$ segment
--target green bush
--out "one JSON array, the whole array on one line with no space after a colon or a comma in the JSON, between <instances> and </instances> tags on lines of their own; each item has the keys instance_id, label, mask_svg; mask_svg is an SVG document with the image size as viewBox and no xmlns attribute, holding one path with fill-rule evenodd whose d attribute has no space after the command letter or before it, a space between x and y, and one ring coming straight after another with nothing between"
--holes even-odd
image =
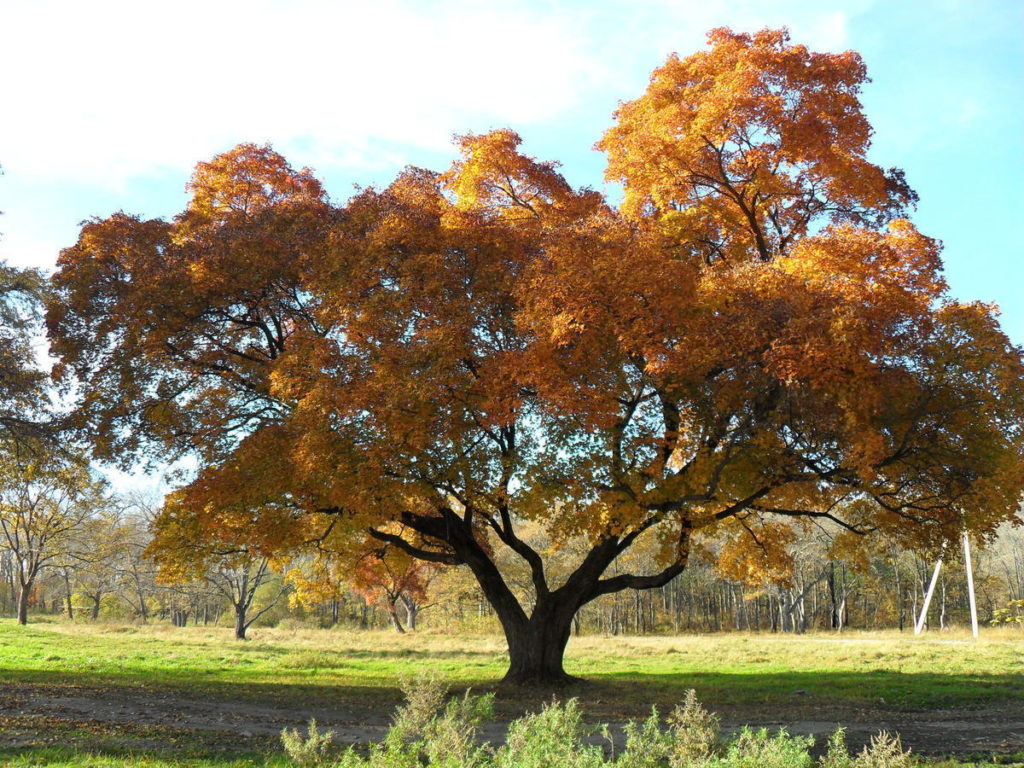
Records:
<instances>
[{"instance_id":1,"label":"green bush","mask_svg":"<svg viewBox=\"0 0 1024 768\"><path fill-rule=\"evenodd\" d=\"M839 727L830 737L827 744L827 750L825 755L820 764L820 768L852 768L853 761L849 754L846 744L845 735L845 729Z\"/></svg>"},{"instance_id":2,"label":"green bush","mask_svg":"<svg viewBox=\"0 0 1024 768\"><path fill-rule=\"evenodd\" d=\"M730 741L719 764L726 768L812 768L814 760L808 753L814 742L813 737L805 737L791 736L782 728L773 736L764 728L755 731L745 727L740 732L736 738Z\"/></svg>"},{"instance_id":3,"label":"green bush","mask_svg":"<svg viewBox=\"0 0 1024 768\"><path fill-rule=\"evenodd\" d=\"M672 737L668 757L668 764L673 768L681 768L707 764L718 754L720 747L720 722L718 716L706 710L697 700L695 689L689 689L686 693L682 704L676 706L669 719L670 732Z\"/></svg>"},{"instance_id":4,"label":"green bush","mask_svg":"<svg viewBox=\"0 0 1024 768\"><path fill-rule=\"evenodd\" d=\"M608 727L586 728L576 699L552 703L511 723L505 743L497 748L479 741L479 725L493 716L493 694L450 698L445 684L430 675L402 683L407 702L397 710L392 726L382 742L370 746L365 755L350 746L332 762L331 732L321 734L311 720L308 737L284 730L281 740L293 764L302 767L332 765L339 768L813 768L816 764L810 753L814 738L789 735L784 729L771 733L766 729L743 729L732 739L722 742L718 717L700 706L692 689L664 723L655 709L646 720L625 725L623 750L616 755ZM855 758L848 753L842 728L830 737L826 753L817 768L912 768L914 763L909 753L904 751L898 738L882 732Z\"/></svg>"},{"instance_id":5,"label":"green bush","mask_svg":"<svg viewBox=\"0 0 1024 768\"><path fill-rule=\"evenodd\" d=\"M899 737L886 732L882 732L871 739L870 745L866 747L852 762L853 768L911 768L913 761L909 753L904 751Z\"/></svg>"},{"instance_id":6,"label":"green bush","mask_svg":"<svg viewBox=\"0 0 1024 768\"><path fill-rule=\"evenodd\" d=\"M539 713L527 715L510 724L505 744L495 752L492 765L496 768L586 768L605 765L603 750L600 746L586 745L582 739L581 716L576 699L571 699L564 704L554 702L543 707Z\"/></svg>"},{"instance_id":7,"label":"green bush","mask_svg":"<svg viewBox=\"0 0 1024 768\"><path fill-rule=\"evenodd\" d=\"M315 719L310 719L308 726L308 734L305 739L297 730L284 729L281 734L281 739L284 750L294 764L303 768L314 768L318 766L326 766L333 751L333 731L319 732Z\"/></svg>"}]
</instances>

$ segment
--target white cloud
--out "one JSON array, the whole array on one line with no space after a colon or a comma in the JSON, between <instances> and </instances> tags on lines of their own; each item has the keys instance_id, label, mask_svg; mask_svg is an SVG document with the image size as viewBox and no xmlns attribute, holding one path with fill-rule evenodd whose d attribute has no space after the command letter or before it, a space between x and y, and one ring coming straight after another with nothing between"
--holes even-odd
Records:
<instances>
[{"instance_id":1,"label":"white cloud","mask_svg":"<svg viewBox=\"0 0 1024 768\"><path fill-rule=\"evenodd\" d=\"M9 118L0 125L0 143L9 172L107 185L163 168L189 168L195 161L242 140L291 142L307 148L305 161L372 165L381 144L400 143L426 148L446 149L451 133L470 117L503 123L539 121L563 109L580 96L579 84L589 75L602 76L602 60L581 49L566 16L496 8L469 2L437 4L394 1L372 3L238 1L155 3L106 1L86 3L49 1L17 4L7 15L0 67L21 77L5 79L0 91Z\"/></svg>"},{"instance_id":2,"label":"white cloud","mask_svg":"<svg viewBox=\"0 0 1024 768\"><path fill-rule=\"evenodd\" d=\"M795 39L817 48L846 48L848 18L864 11L874 0L529 0L496 3L483 0L178 0L171 2L128 0L0 0L0 71L17 74L0 78L0 162L7 174L1 181L0 257L18 264L51 265L60 248L73 243L80 220L120 209L151 215L168 215L181 208L183 183L195 163L243 141L271 142L296 165L312 165L338 197L348 194L347 181L364 181L435 153L450 154L452 134L510 125L521 130L528 141L540 135L540 125L574 115L601 115L600 125L579 125L579 141L589 143L603 130L617 100L638 96L649 72L674 50L684 55L703 46L708 29L725 24L744 31L789 24Z\"/></svg>"},{"instance_id":3,"label":"white cloud","mask_svg":"<svg viewBox=\"0 0 1024 768\"><path fill-rule=\"evenodd\" d=\"M827 12L813 22L807 36L808 40L813 40L812 45L817 48L834 51L845 49L848 45L848 18L846 13L841 11Z\"/></svg>"},{"instance_id":4,"label":"white cloud","mask_svg":"<svg viewBox=\"0 0 1024 768\"><path fill-rule=\"evenodd\" d=\"M742 32L751 32L767 27L789 27L796 41L818 50L842 51L849 46L848 23L850 18L867 12L876 0L848 0L841 2L798 0L704 0L700 2L683 2L679 0L648 0L630 6L633 26L644 40L656 40L659 47L685 55L703 44L706 30L724 25Z\"/></svg>"},{"instance_id":5,"label":"white cloud","mask_svg":"<svg viewBox=\"0 0 1024 768\"><path fill-rule=\"evenodd\" d=\"M385 0L373 3L320 0L182 0L173 4L127 0L7 2L0 67L19 76L3 78L0 95L9 118L0 123L0 145L8 172L117 189L128 179L167 169L181 170L240 141L274 141L298 162L316 165L375 166L402 159L396 147L446 151L451 134L475 126L536 123L560 114L596 90L612 90L632 63L699 46L707 29L724 23L746 28L790 23L802 39L825 48L844 45L846 16L837 11L794 12L794 4L754 0L742 3L622 2L588 5Z\"/></svg>"},{"instance_id":6,"label":"white cloud","mask_svg":"<svg viewBox=\"0 0 1024 768\"><path fill-rule=\"evenodd\" d=\"M54 261L58 249L63 246L74 243L75 231L70 225L57 235L61 238L55 242L51 232L49 237L42 229L23 223L16 209L15 212L6 211L2 220L3 232L0 236L0 260L18 267L45 267Z\"/></svg>"}]
</instances>

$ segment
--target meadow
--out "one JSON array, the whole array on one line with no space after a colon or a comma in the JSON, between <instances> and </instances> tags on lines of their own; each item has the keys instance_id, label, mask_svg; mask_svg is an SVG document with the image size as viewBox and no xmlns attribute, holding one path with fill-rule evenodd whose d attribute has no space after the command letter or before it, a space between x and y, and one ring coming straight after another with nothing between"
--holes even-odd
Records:
<instances>
[{"instance_id":1,"label":"meadow","mask_svg":"<svg viewBox=\"0 0 1024 768\"><path fill-rule=\"evenodd\" d=\"M401 682L429 671L455 691L495 692L496 725L484 735L502 739L502 725L552 699L551 692L511 690L499 685L506 658L501 637L423 632L405 634L309 629L256 629L247 643L233 640L228 629L42 622L24 627L0 620L0 758L12 765L228 765L281 764L279 732L314 717L349 743L382 738L401 699ZM727 728L748 723L824 735L840 722L851 730L851 743L883 728L900 732L916 753L959 755L960 759L1012 761L1024 758L1014 734L1024 706L1024 642L1020 630L988 630L979 642L960 632L935 632L919 637L894 632L790 635L727 634L660 637L579 636L570 640L566 669L587 682L556 693L559 699L577 698L585 721L617 723L647 716L653 706L666 713L693 687L702 705L719 714Z\"/></svg>"}]
</instances>

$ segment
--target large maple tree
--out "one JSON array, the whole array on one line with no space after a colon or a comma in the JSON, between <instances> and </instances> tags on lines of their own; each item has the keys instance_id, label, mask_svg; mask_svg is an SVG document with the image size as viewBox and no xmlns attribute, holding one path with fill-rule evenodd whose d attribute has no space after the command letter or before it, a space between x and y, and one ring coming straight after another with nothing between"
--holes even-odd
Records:
<instances>
[{"instance_id":1,"label":"large maple tree","mask_svg":"<svg viewBox=\"0 0 1024 768\"><path fill-rule=\"evenodd\" d=\"M427 561L468 566L499 617L509 643L509 682L560 682L572 618L581 606L605 593L662 586L684 570L697 537L729 527L764 553L765 568L808 520L927 549L968 531L983 537L1016 511L1023 486L1024 365L987 306L951 300L942 277L938 245L904 218L916 199L899 171L880 169L867 158L871 130L857 99L866 73L857 53L813 53L771 29L750 35L718 29L706 49L658 68L643 96L620 107L599 146L608 156L607 178L624 189L621 205L569 185L552 164L527 157L508 129L459 139L459 159L443 174L409 168L385 189L366 189L342 206L331 205L309 170L296 171L268 147L244 145L197 166L188 208L171 222L119 215L85 224L78 243L62 253L47 321L63 374L78 383L83 423L103 458L198 455L202 469L175 499L205 524L249 514L254 545L273 549L276 539L350 536L354 548L368 535ZM543 554L519 535L524 522L542 527L553 545L585 543L577 566L550 580ZM532 595L516 594L498 566L500 548L521 559L531 574ZM616 562L635 542L656 541L646 569L628 573Z\"/></svg>"}]
</instances>

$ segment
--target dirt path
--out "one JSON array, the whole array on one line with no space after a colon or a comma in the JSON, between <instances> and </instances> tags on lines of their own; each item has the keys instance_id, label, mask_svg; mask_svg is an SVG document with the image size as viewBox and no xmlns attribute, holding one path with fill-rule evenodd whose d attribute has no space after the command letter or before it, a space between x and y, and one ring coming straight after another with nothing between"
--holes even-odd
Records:
<instances>
[{"instance_id":1,"label":"dirt path","mask_svg":"<svg viewBox=\"0 0 1024 768\"><path fill-rule=\"evenodd\" d=\"M335 731L337 739L345 743L364 743L381 739L389 724L390 712L355 704L297 706L294 701L222 701L174 692L148 692L135 689L97 688L45 685L9 684L0 689L0 717L16 717L23 724L21 742L27 743L24 733L64 726L72 729L85 723L94 728L131 726L135 728L155 727L199 734L238 746L265 744L286 727L303 727L310 718ZM827 736L840 724L846 727L850 748L858 748L881 730L899 733L905 746L922 755L1024 752L1024 712L1014 707L967 711L887 712L880 711L856 712L829 711L811 719L805 711L772 716L755 712L734 711L723 715L723 724L729 732L745 724L774 728L785 727L792 733ZM507 723L497 722L484 727L483 738L494 743L503 739ZM173 740L165 744L151 737L145 747L173 747ZM7 746L17 746L18 736L7 735Z\"/></svg>"}]
</instances>

